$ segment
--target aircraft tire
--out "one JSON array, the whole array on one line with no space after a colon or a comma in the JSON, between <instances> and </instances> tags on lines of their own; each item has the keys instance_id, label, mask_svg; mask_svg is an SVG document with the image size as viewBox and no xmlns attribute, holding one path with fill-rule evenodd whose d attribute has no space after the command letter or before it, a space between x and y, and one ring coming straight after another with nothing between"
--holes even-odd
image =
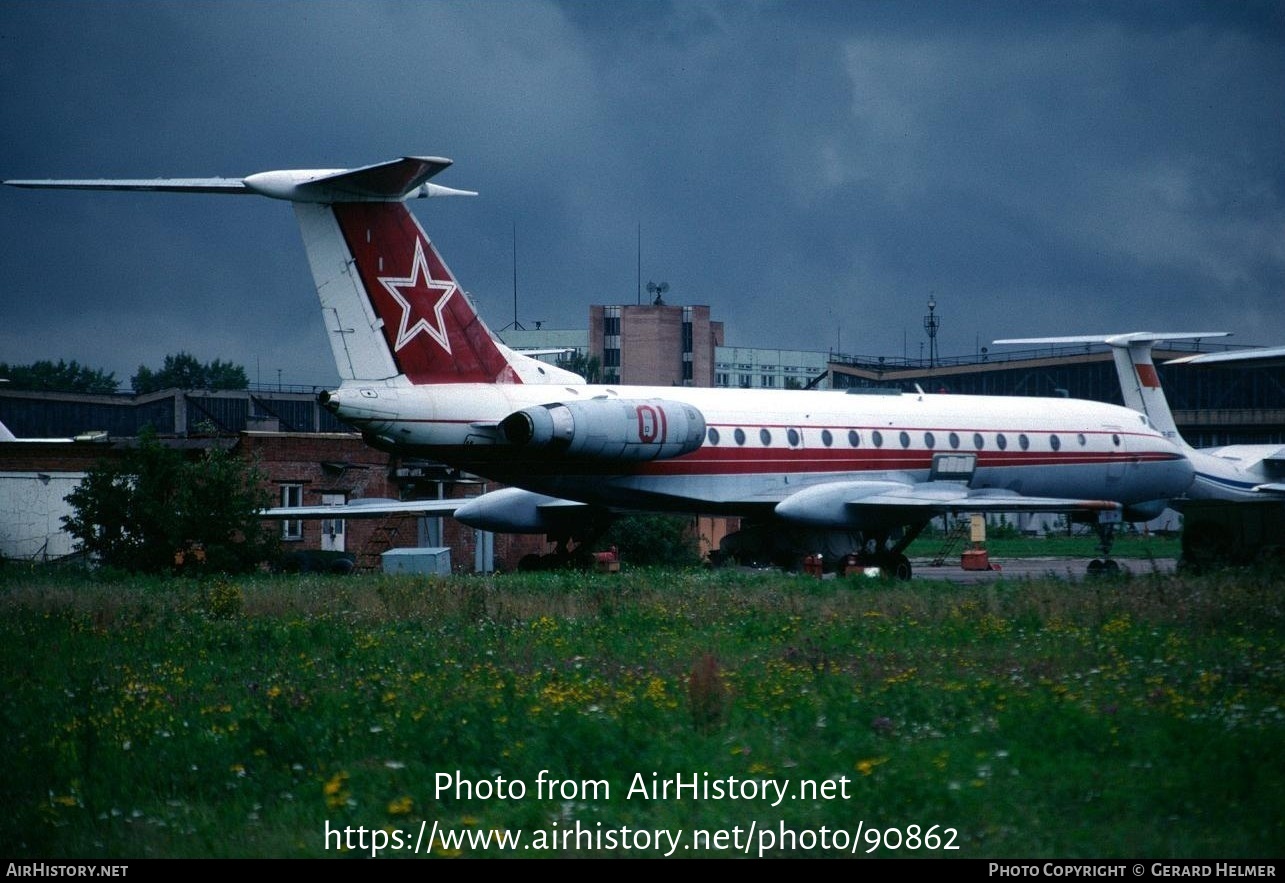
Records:
<instances>
[{"instance_id":1,"label":"aircraft tire","mask_svg":"<svg viewBox=\"0 0 1285 883\"><path fill-rule=\"evenodd\" d=\"M904 555L899 554L887 562L883 564L881 568L884 575L892 579L903 581L909 581L912 577L912 567L908 558Z\"/></svg>"}]
</instances>

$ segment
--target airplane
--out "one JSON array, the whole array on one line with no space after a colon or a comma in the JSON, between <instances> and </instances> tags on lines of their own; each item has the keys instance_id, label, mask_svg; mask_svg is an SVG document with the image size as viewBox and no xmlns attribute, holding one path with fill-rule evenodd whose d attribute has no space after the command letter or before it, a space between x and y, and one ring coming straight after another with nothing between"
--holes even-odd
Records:
<instances>
[{"instance_id":1,"label":"airplane","mask_svg":"<svg viewBox=\"0 0 1285 883\"><path fill-rule=\"evenodd\" d=\"M1269 554L1280 546L1280 525L1285 518L1285 446L1278 443L1227 445L1194 449L1181 437L1153 362L1152 351L1156 343L1230 336L1225 332L1134 332L1121 334L1104 334L996 340L996 344L1036 345L1099 344L1110 345L1125 405L1146 417L1152 426L1183 449L1195 472L1192 484L1170 504L1184 515L1183 562L1196 566ZM1165 364L1226 366L1252 364L1267 367L1285 362L1285 347L1264 347L1225 352L1196 354L1168 360Z\"/></svg>"},{"instance_id":2,"label":"airplane","mask_svg":"<svg viewBox=\"0 0 1285 883\"><path fill-rule=\"evenodd\" d=\"M276 170L235 178L131 180L8 180L15 187L188 192L266 196L291 203L296 212L341 384L320 394L321 403L380 450L435 460L509 486L465 501L443 501L440 510L471 526L497 532L544 533L556 544L555 561L569 560L622 513L653 512L739 516L743 527L722 548L740 561L795 563L807 554L822 554L828 567L856 565L908 580L912 571L904 550L935 516L958 513L1059 512L1095 523L1106 557L1116 523L1153 517L1190 485L1195 473L1184 449L1132 409L1091 401L899 393L589 385L582 377L507 348L488 328L406 203L406 199L477 194L429 182L453 163L446 158L411 156L353 169Z\"/></svg>"},{"instance_id":3,"label":"airplane","mask_svg":"<svg viewBox=\"0 0 1285 883\"><path fill-rule=\"evenodd\" d=\"M58 444L85 443L97 443L107 441L108 437L106 431L97 431L82 433L72 437L17 437L4 423L0 421L0 443Z\"/></svg>"}]
</instances>

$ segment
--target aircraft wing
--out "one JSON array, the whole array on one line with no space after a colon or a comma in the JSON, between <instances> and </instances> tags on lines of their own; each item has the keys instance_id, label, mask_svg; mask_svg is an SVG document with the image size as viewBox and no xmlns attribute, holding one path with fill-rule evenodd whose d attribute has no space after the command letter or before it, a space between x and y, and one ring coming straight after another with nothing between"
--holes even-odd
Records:
<instances>
[{"instance_id":1,"label":"aircraft wing","mask_svg":"<svg viewBox=\"0 0 1285 883\"><path fill-rule=\"evenodd\" d=\"M1022 512L1106 512L1123 510L1120 502L1098 499L1041 497L1024 496L1015 492L997 489L971 489L959 482L933 481L917 483L880 480L857 480L825 483L799 491L776 505L776 514L790 521L824 527L849 526L855 528L888 523L897 523L910 514L913 519L951 513Z\"/></svg>"},{"instance_id":2,"label":"aircraft wing","mask_svg":"<svg viewBox=\"0 0 1285 883\"><path fill-rule=\"evenodd\" d=\"M324 505L289 507L273 507L259 511L259 517L266 519L285 520L320 518L326 519L339 518L346 519L383 517L398 515L450 516L468 500L453 499L433 500L400 501L388 499L361 499L338 505Z\"/></svg>"},{"instance_id":3,"label":"aircraft wing","mask_svg":"<svg viewBox=\"0 0 1285 883\"><path fill-rule=\"evenodd\" d=\"M1276 347L1265 347L1214 353L1204 353L1167 360L1164 364L1181 364L1203 366L1213 365L1270 367L1285 364L1285 345Z\"/></svg>"}]
</instances>

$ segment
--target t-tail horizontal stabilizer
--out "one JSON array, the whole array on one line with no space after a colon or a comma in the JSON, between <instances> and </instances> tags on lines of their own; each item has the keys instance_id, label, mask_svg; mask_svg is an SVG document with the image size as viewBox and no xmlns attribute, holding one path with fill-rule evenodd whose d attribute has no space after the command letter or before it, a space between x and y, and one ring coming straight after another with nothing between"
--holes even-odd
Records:
<instances>
[{"instance_id":1,"label":"t-tail horizontal stabilizer","mask_svg":"<svg viewBox=\"0 0 1285 883\"><path fill-rule=\"evenodd\" d=\"M411 198L464 195L473 196L476 192L456 189L428 183L429 179L450 166L453 161L440 157L405 157L354 169L318 169L265 171L242 178L77 179L6 180L2 183L21 188L127 191L184 192L263 196L295 202L319 203L360 202L398 202Z\"/></svg>"}]
</instances>

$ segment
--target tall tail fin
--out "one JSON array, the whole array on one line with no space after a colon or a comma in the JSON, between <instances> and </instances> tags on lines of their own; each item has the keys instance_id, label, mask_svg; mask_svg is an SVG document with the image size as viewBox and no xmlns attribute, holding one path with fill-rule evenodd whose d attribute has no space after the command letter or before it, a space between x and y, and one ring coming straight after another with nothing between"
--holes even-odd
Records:
<instances>
[{"instance_id":1,"label":"tall tail fin","mask_svg":"<svg viewBox=\"0 0 1285 883\"><path fill-rule=\"evenodd\" d=\"M404 205L395 203L294 204L339 371L344 380L381 380L401 373L413 383L518 382L518 377L428 237Z\"/></svg>"},{"instance_id":2,"label":"tall tail fin","mask_svg":"<svg viewBox=\"0 0 1285 883\"><path fill-rule=\"evenodd\" d=\"M1179 433L1152 359L1152 348L1158 341L1189 340L1227 336L1227 332L1171 333L1134 332L1114 335L1096 335L996 340L995 344L1084 344L1097 343L1111 346L1125 406L1145 415L1152 426L1173 442L1185 445Z\"/></svg>"},{"instance_id":3,"label":"tall tail fin","mask_svg":"<svg viewBox=\"0 0 1285 883\"><path fill-rule=\"evenodd\" d=\"M405 157L351 170L289 170L262 172L241 179L213 178L103 180L10 180L3 183L18 187L103 190L172 191L266 196L294 203L340 376L346 380L383 380L404 374L412 383L515 382L540 370L498 346L427 236L403 203L408 198L476 194L427 182L452 163L441 157Z\"/></svg>"}]
</instances>

